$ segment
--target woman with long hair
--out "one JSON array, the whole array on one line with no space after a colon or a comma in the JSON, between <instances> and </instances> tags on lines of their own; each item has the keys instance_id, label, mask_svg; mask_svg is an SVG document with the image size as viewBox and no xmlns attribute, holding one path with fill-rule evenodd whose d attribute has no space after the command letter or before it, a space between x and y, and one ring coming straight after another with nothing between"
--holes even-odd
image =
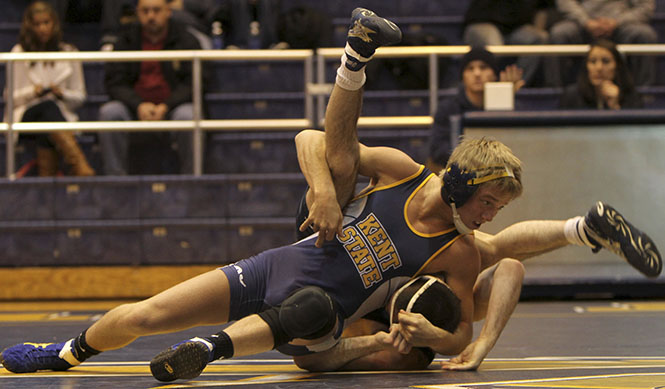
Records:
<instances>
[{"instance_id":1,"label":"woman with long hair","mask_svg":"<svg viewBox=\"0 0 665 389\"><path fill-rule=\"evenodd\" d=\"M86 100L86 92L81 63L76 61L20 61L15 63L14 72L14 87L13 96L15 108L11 114L14 122L42 122L75 121L79 119L75 111ZM28 6L24 13L20 30L19 43L14 46L11 51L17 53L23 52L78 51L73 45L62 42L62 30L56 13L51 5L44 1L35 1ZM90 167L73 134L69 132L58 131L37 136L37 157L38 175L43 176L55 176L58 170L58 163L60 154L70 169L70 173L77 176L92 176L96 172Z\"/></svg>"},{"instance_id":2,"label":"woman with long hair","mask_svg":"<svg viewBox=\"0 0 665 389\"><path fill-rule=\"evenodd\" d=\"M633 80L623 56L618 52L615 43L603 39L592 43L585 57L583 68L580 73L577 83L569 86L565 89L560 102L560 108L569 109L606 109L643 108L643 103L641 97L636 91Z\"/></svg>"}]
</instances>

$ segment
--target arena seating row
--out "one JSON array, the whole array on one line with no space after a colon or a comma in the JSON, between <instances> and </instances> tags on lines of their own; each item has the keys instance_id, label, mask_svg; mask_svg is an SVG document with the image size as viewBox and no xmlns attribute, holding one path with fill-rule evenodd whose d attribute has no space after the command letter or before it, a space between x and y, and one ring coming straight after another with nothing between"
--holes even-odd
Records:
<instances>
[{"instance_id":1,"label":"arena seating row","mask_svg":"<svg viewBox=\"0 0 665 389\"><path fill-rule=\"evenodd\" d=\"M190 264L223 263L243 258L257 251L292 242L294 238L294 216L297 203L306 185L301 175L292 173L263 175L215 175L200 177L180 176L100 177L86 179L66 178L53 179L27 178L12 182L0 179L0 197L3 204L13 204L0 210L0 266L127 265L152 264Z\"/></svg>"},{"instance_id":2,"label":"arena seating row","mask_svg":"<svg viewBox=\"0 0 665 389\"><path fill-rule=\"evenodd\" d=\"M209 134L206 158L206 174L200 177L177 175L77 178L71 177L45 178L27 177L13 181L0 178L0 202L13 205L0 209L0 266L63 266L68 265L207 264L240 259L260 250L292 242L294 238L294 218L297 202L307 185L299 171L293 139L296 132L222 132ZM420 161L425 161L428 130L400 129L388 131L365 130L360 133L361 142L370 145L391 145L401 148ZM89 135L81 139L86 153L91 154L93 140ZM19 161L29 158L29 147L17 153ZM0 142L0 159L4 166L4 142ZM97 154L92 160L93 164L100 162Z\"/></svg>"}]
</instances>

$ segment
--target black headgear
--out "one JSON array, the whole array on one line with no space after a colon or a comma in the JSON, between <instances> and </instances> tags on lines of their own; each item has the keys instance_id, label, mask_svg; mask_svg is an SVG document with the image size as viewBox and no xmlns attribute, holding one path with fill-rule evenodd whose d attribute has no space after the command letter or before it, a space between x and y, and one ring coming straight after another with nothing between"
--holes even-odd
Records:
<instances>
[{"instance_id":1,"label":"black headgear","mask_svg":"<svg viewBox=\"0 0 665 389\"><path fill-rule=\"evenodd\" d=\"M420 313L434 325L449 332L454 332L459 324L461 316L461 311L460 300L444 282L438 278L433 276L425 275L416 278L410 281L395 292L392 297L390 309L390 323L397 322L397 313L402 309L407 312Z\"/></svg>"},{"instance_id":2,"label":"black headgear","mask_svg":"<svg viewBox=\"0 0 665 389\"><path fill-rule=\"evenodd\" d=\"M479 184L496 179L504 177L514 177L513 173L509 168L504 166L502 171L493 174L477 177L477 172L490 169L489 168L467 171L461 170L457 164L453 163L445 172L443 176L443 184L441 190L442 198L449 203L454 203L457 208L459 208L470 199L477 189Z\"/></svg>"}]
</instances>

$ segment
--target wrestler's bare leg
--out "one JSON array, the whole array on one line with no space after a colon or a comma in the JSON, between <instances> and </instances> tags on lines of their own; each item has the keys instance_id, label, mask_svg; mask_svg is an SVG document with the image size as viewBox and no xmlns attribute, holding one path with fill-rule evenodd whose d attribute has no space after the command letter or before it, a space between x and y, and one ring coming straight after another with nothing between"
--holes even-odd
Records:
<instances>
[{"instance_id":1,"label":"wrestler's bare leg","mask_svg":"<svg viewBox=\"0 0 665 389\"><path fill-rule=\"evenodd\" d=\"M505 257L523 260L564 247L571 244L567 239L564 232L565 221L545 220L533 220L514 224L506 228L495 235L475 231L476 246L480 249L483 270L492 266Z\"/></svg>"}]
</instances>

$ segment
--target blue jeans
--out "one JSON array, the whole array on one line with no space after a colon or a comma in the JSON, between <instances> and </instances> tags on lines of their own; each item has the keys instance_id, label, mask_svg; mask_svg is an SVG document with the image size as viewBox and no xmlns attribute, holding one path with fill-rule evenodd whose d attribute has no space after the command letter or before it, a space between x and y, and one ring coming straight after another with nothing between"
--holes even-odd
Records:
<instances>
[{"instance_id":1,"label":"blue jeans","mask_svg":"<svg viewBox=\"0 0 665 389\"><path fill-rule=\"evenodd\" d=\"M127 175L128 171L129 157L128 153L129 149L129 134L125 132L100 132L98 135L100 143L102 155L104 172L105 175ZM171 132L172 139L176 142L180 163L180 171L184 174L193 174L193 152L192 133L188 131ZM119 101L111 101L102 105L100 109L99 116L99 121L119 121L136 120L136 115L129 110L124 104ZM172 120L193 120L193 107L191 103L186 103L178 106L171 110L167 115L167 119Z\"/></svg>"}]
</instances>

